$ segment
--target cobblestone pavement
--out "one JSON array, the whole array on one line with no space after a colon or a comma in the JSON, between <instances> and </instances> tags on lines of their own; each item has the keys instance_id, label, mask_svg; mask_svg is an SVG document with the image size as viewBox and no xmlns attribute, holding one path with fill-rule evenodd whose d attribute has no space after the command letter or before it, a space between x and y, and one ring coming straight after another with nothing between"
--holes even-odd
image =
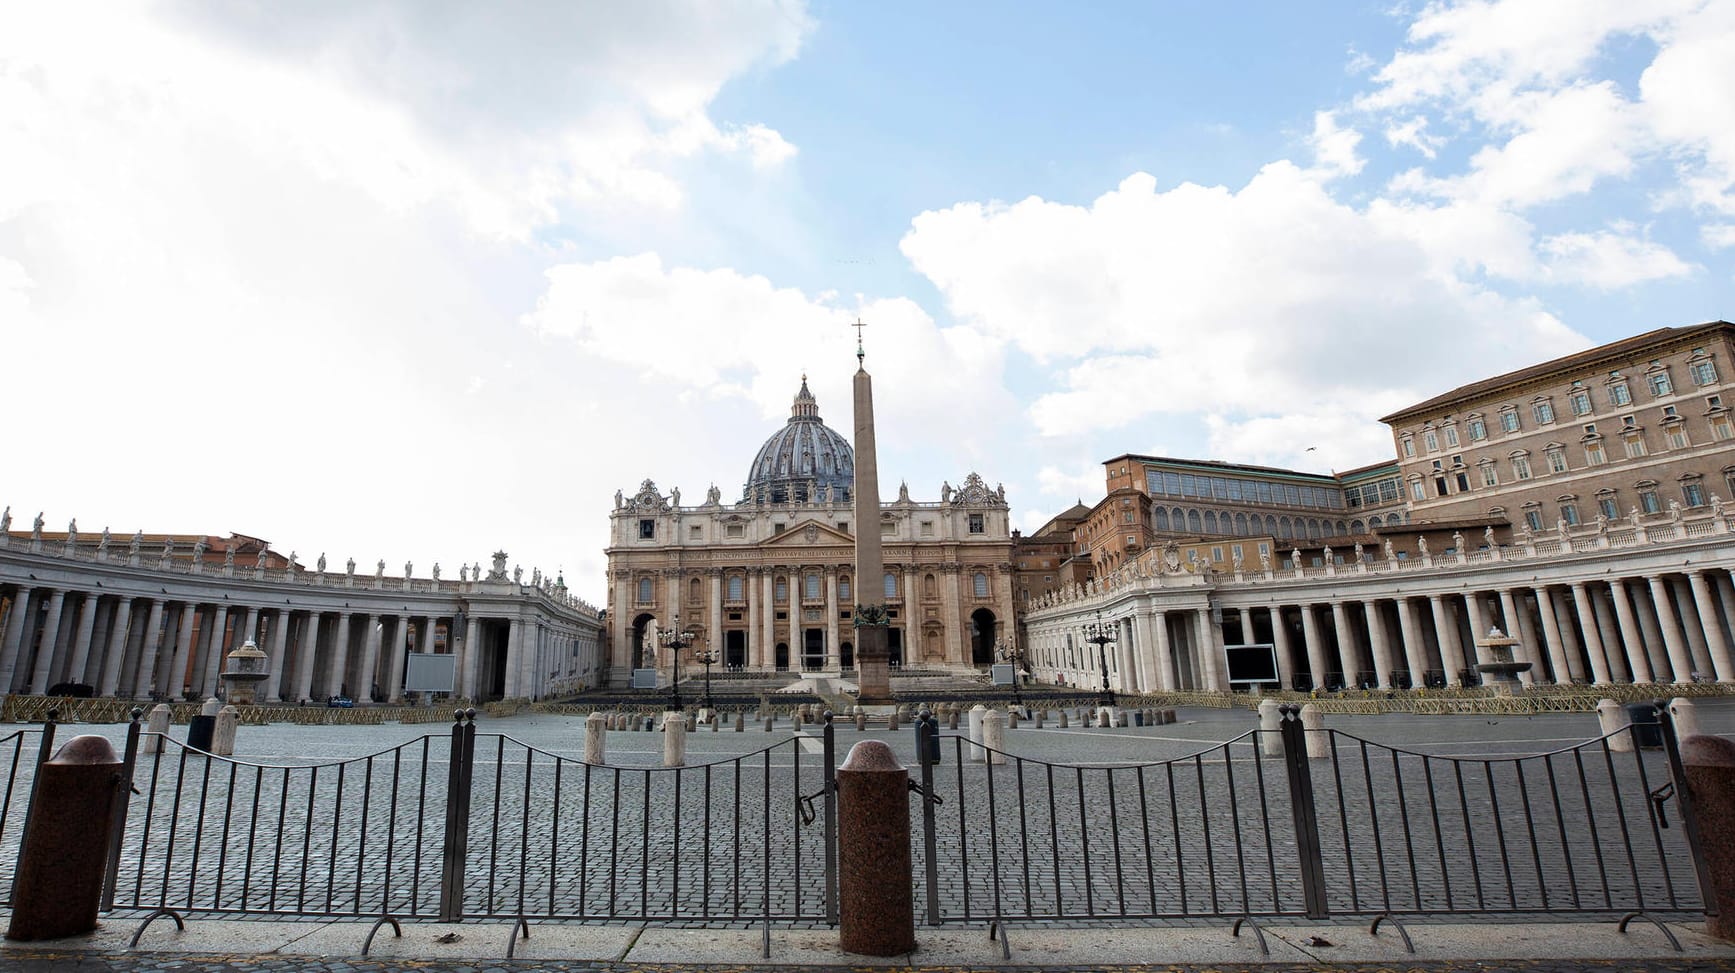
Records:
<instances>
[{"instance_id":1,"label":"cobblestone pavement","mask_svg":"<svg viewBox=\"0 0 1735 973\"><path fill-rule=\"evenodd\" d=\"M1300 908L1293 823L1282 759L1258 756L1250 740L1221 747L1256 724L1247 710L1185 710L1178 725L1136 729L1024 728L1008 733L1007 749L1025 761L993 768L959 762L950 741L937 779L939 888L943 915L1061 915L1103 922L1114 916L1292 912ZM659 770L662 738L653 732L610 733L608 769L580 765L581 719L523 715L479 724L465 904L470 914L661 917L727 923L765 908L785 920L822 917L823 841L818 826L796 824L803 800L821 788L819 739L778 730L699 730L688 738L691 767L677 773ZM1596 735L1593 715L1424 717L1331 717L1328 726L1383 744L1477 761L1453 766L1340 737L1338 759L1311 762L1334 911L1497 911L1529 902L1560 908L1619 909L1638 902L1666 912L1691 905L1695 896L1678 829L1657 828L1646 793L1667 778L1657 755L1604 757L1600 750L1521 764L1495 758L1569 746ZM140 766L117 902L280 912L427 915L437 911L450 733L445 728L389 725L374 727L243 727L238 742L245 764L188 758L177 748ZM837 727L838 758L862 738L886 740L914 772L914 734ZM1707 732L1735 732L1735 702L1707 701L1698 706ZM16 853L17 789L0 840L0 882ZM33 745L21 749L16 786L27 787ZM59 738L92 729L120 740L122 727L66 727ZM917 816L917 904L926 896ZM1143 771L1107 768L1157 760ZM1049 772L1047 761L1085 764Z\"/></svg>"},{"instance_id":2,"label":"cobblestone pavement","mask_svg":"<svg viewBox=\"0 0 1735 973\"><path fill-rule=\"evenodd\" d=\"M1455 973L1459 971L1529 973L1639 973L1722 973L1735 970L1735 960L1696 959L1427 962L1372 964L1265 964L1033 966L787 966L756 964L749 966L641 964L590 961L574 962L551 960L492 961L457 964L360 958L342 959L285 956L253 957L185 954L158 954L142 956L95 955L44 951L39 953L11 952L4 957L5 968L20 973L272 973L515 973L519 971L547 971L551 973L730 973L734 971L786 971L804 973L962 973L969 971L994 970L1022 973L1229 973L1240 970L1262 973L1314 973L1318 971L1352 971L1362 973Z\"/></svg>"}]
</instances>

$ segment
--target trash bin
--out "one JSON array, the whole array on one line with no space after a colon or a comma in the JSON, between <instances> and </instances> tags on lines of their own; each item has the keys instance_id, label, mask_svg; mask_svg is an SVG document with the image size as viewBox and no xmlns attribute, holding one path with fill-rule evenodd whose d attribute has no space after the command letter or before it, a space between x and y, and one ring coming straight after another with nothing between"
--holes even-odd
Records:
<instances>
[{"instance_id":1,"label":"trash bin","mask_svg":"<svg viewBox=\"0 0 1735 973\"><path fill-rule=\"evenodd\" d=\"M216 717L212 716L199 715L192 717L189 727L186 743L188 747L209 753L212 749Z\"/></svg>"},{"instance_id":2,"label":"trash bin","mask_svg":"<svg viewBox=\"0 0 1735 973\"><path fill-rule=\"evenodd\" d=\"M1631 724L1635 745L1642 748L1660 748L1664 745L1659 716L1656 705L1652 703L1633 703L1626 706L1627 716Z\"/></svg>"},{"instance_id":3,"label":"trash bin","mask_svg":"<svg viewBox=\"0 0 1735 973\"><path fill-rule=\"evenodd\" d=\"M937 766L941 760L941 748L938 724L931 719L918 724L918 745L921 749L918 754L919 758L925 756L926 762Z\"/></svg>"}]
</instances>

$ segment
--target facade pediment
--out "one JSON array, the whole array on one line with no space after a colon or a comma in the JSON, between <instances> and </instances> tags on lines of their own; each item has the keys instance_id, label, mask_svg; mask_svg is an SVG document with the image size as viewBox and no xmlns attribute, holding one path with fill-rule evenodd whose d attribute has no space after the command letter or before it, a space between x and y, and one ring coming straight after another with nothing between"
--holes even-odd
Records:
<instances>
[{"instance_id":1,"label":"facade pediment","mask_svg":"<svg viewBox=\"0 0 1735 973\"><path fill-rule=\"evenodd\" d=\"M854 545L854 537L827 524L814 520L795 523L782 532L762 542L758 547L765 548L780 548L843 544Z\"/></svg>"}]
</instances>

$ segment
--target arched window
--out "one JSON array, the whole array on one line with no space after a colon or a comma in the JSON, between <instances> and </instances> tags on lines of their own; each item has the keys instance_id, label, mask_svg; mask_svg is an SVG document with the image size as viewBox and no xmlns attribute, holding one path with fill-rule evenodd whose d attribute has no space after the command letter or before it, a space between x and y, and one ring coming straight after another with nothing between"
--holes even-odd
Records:
<instances>
[{"instance_id":1,"label":"arched window","mask_svg":"<svg viewBox=\"0 0 1735 973\"><path fill-rule=\"evenodd\" d=\"M849 576L842 576L839 580L839 597L841 602L848 604L852 596L850 580Z\"/></svg>"},{"instance_id":2,"label":"arched window","mask_svg":"<svg viewBox=\"0 0 1735 973\"><path fill-rule=\"evenodd\" d=\"M1292 539L1293 537L1291 522L1288 517L1284 517L1279 520L1278 527L1279 537L1286 539Z\"/></svg>"},{"instance_id":3,"label":"arched window","mask_svg":"<svg viewBox=\"0 0 1735 973\"><path fill-rule=\"evenodd\" d=\"M638 584L638 596L637 601L640 603L650 603L653 599L653 581L648 577L640 577Z\"/></svg>"},{"instance_id":4,"label":"arched window","mask_svg":"<svg viewBox=\"0 0 1735 973\"><path fill-rule=\"evenodd\" d=\"M729 600L736 601L742 600L744 596L743 592L744 580L741 575L732 575L727 578L727 597Z\"/></svg>"},{"instance_id":5,"label":"arched window","mask_svg":"<svg viewBox=\"0 0 1735 973\"><path fill-rule=\"evenodd\" d=\"M1205 532L1213 534L1218 533L1218 525L1217 516L1214 511L1206 511L1204 515L1204 522Z\"/></svg>"},{"instance_id":6,"label":"arched window","mask_svg":"<svg viewBox=\"0 0 1735 973\"><path fill-rule=\"evenodd\" d=\"M1351 521L1349 525L1351 533L1361 534L1365 529L1365 524L1359 519Z\"/></svg>"},{"instance_id":7,"label":"arched window","mask_svg":"<svg viewBox=\"0 0 1735 973\"><path fill-rule=\"evenodd\" d=\"M1177 507L1171 510L1171 517L1172 529L1176 531L1182 531L1186 529L1186 518L1183 510Z\"/></svg>"},{"instance_id":8,"label":"arched window","mask_svg":"<svg viewBox=\"0 0 1735 973\"><path fill-rule=\"evenodd\" d=\"M1245 536L1248 534L1248 521L1245 513L1237 513L1235 516L1235 534Z\"/></svg>"},{"instance_id":9,"label":"arched window","mask_svg":"<svg viewBox=\"0 0 1735 973\"><path fill-rule=\"evenodd\" d=\"M1194 533L1202 533L1203 529L1202 520L1199 511L1195 509L1187 511L1187 519L1188 529Z\"/></svg>"},{"instance_id":10,"label":"arched window","mask_svg":"<svg viewBox=\"0 0 1735 973\"><path fill-rule=\"evenodd\" d=\"M1334 536L1339 535L1344 535L1347 531L1345 522L1340 520L1335 525Z\"/></svg>"},{"instance_id":11,"label":"arched window","mask_svg":"<svg viewBox=\"0 0 1735 973\"><path fill-rule=\"evenodd\" d=\"M1370 518L1369 525L1370 529L1379 528L1382 524L1382 518L1377 515Z\"/></svg>"},{"instance_id":12,"label":"arched window","mask_svg":"<svg viewBox=\"0 0 1735 973\"><path fill-rule=\"evenodd\" d=\"M884 592L884 597L888 599L893 599L897 598L897 587L895 575L887 571L884 576L883 586Z\"/></svg>"},{"instance_id":13,"label":"arched window","mask_svg":"<svg viewBox=\"0 0 1735 973\"><path fill-rule=\"evenodd\" d=\"M805 590L805 597L809 599L817 599L821 597L821 591L820 576L816 573L811 573L806 576L804 584Z\"/></svg>"},{"instance_id":14,"label":"arched window","mask_svg":"<svg viewBox=\"0 0 1735 973\"><path fill-rule=\"evenodd\" d=\"M1274 515L1267 515L1264 519L1264 532L1268 535L1274 537L1278 536L1278 522Z\"/></svg>"},{"instance_id":15,"label":"arched window","mask_svg":"<svg viewBox=\"0 0 1735 973\"><path fill-rule=\"evenodd\" d=\"M978 598L985 598L989 597L989 589L988 576L983 572L976 572L973 577L974 596Z\"/></svg>"},{"instance_id":16,"label":"arched window","mask_svg":"<svg viewBox=\"0 0 1735 973\"><path fill-rule=\"evenodd\" d=\"M1153 516L1154 526L1159 530L1165 530L1169 529L1169 516L1166 508L1156 507L1153 512Z\"/></svg>"},{"instance_id":17,"label":"arched window","mask_svg":"<svg viewBox=\"0 0 1735 973\"><path fill-rule=\"evenodd\" d=\"M924 597L931 599L937 597L937 581L935 575L931 574L924 575L923 588Z\"/></svg>"},{"instance_id":18,"label":"arched window","mask_svg":"<svg viewBox=\"0 0 1735 973\"><path fill-rule=\"evenodd\" d=\"M1308 522L1308 538L1317 539L1321 537L1321 529L1320 522L1316 519L1310 518Z\"/></svg>"},{"instance_id":19,"label":"arched window","mask_svg":"<svg viewBox=\"0 0 1735 973\"><path fill-rule=\"evenodd\" d=\"M701 583L699 578L692 578L689 584L689 600L693 602L699 602L701 599Z\"/></svg>"}]
</instances>

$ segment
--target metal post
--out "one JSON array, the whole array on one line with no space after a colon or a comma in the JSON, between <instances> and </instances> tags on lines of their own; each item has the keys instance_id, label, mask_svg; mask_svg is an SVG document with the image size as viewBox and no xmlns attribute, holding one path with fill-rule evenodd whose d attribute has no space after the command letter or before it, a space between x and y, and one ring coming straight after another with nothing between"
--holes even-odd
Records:
<instances>
[{"instance_id":1,"label":"metal post","mask_svg":"<svg viewBox=\"0 0 1735 973\"><path fill-rule=\"evenodd\" d=\"M112 910L119 870L119 864L124 838L141 731L142 708L132 708L124 752L120 784L115 791L107 865L105 871L101 908L105 911Z\"/></svg>"},{"instance_id":2,"label":"metal post","mask_svg":"<svg viewBox=\"0 0 1735 973\"><path fill-rule=\"evenodd\" d=\"M441 878L440 917L441 922L455 922L462 919L464 910L464 883L468 841L469 812L475 728L474 723L475 710L455 711L451 740L446 799L446 816Z\"/></svg>"},{"instance_id":3,"label":"metal post","mask_svg":"<svg viewBox=\"0 0 1735 973\"><path fill-rule=\"evenodd\" d=\"M1300 718L1300 708L1290 703L1280 707L1280 728L1285 766L1288 779L1302 886L1307 917L1311 919L1327 919L1329 912L1325 891L1325 881L1316 806L1304 730Z\"/></svg>"},{"instance_id":4,"label":"metal post","mask_svg":"<svg viewBox=\"0 0 1735 973\"><path fill-rule=\"evenodd\" d=\"M828 708L823 714L823 810L824 818L823 833L826 875L825 888L826 918L828 923L836 925L838 921L837 829L835 783L836 760L835 754L834 715Z\"/></svg>"},{"instance_id":5,"label":"metal post","mask_svg":"<svg viewBox=\"0 0 1735 973\"><path fill-rule=\"evenodd\" d=\"M934 802L928 796L934 794L934 756L938 751L937 741L938 721L930 711L917 715L916 725L917 747L921 780L925 870L927 920L930 925L940 926L939 895Z\"/></svg>"},{"instance_id":6,"label":"metal post","mask_svg":"<svg viewBox=\"0 0 1735 973\"><path fill-rule=\"evenodd\" d=\"M31 786L31 800L25 811L20 833L27 835L32 815L37 804L36 797L37 788L42 778L41 768L51 755L58 713L58 709L49 709L44 723ZM8 901L17 904L17 887L18 875L15 867L13 882L8 894Z\"/></svg>"}]
</instances>

